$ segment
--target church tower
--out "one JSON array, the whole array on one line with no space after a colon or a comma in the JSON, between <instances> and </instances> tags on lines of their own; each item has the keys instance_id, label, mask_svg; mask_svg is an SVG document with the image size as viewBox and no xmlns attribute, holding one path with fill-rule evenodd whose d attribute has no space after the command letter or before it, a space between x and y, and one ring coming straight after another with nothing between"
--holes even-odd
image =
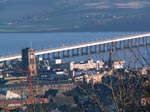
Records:
<instances>
[{"instance_id":1,"label":"church tower","mask_svg":"<svg viewBox=\"0 0 150 112\"><path fill-rule=\"evenodd\" d=\"M26 49L22 49L22 69L25 70L29 70L31 73L31 75L37 75L37 69L36 64L35 53L33 49L31 48L24 48Z\"/></svg>"}]
</instances>

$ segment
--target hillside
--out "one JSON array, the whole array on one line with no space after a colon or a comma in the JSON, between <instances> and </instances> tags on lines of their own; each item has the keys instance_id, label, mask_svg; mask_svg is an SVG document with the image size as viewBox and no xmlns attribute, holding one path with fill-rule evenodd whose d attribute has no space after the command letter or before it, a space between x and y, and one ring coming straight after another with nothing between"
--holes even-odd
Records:
<instances>
[{"instance_id":1,"label":"hillside","mask_svg":"<svg viewBox=\"0 0 150 112\"><path fill-rule=\"evenodd\" d=\"M148 0L143 0L141 3L141 0L136 0L136 2L129 0L124 1L126 2L121 2L118 0L0 0L0 32L42 32L65 31L121 31L146 31L150 29L150 15L149 11L150 9L150 4Z\"/></svg>"}]
</instances>

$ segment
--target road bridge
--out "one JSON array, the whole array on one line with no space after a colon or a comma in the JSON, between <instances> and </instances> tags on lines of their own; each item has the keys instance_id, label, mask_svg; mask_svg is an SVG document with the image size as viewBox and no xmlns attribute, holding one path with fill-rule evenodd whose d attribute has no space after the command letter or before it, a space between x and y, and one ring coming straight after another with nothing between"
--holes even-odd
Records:
<instances>
[{"instance_id":1,"label":"road bridge","mask_svg":"<svg viewBox=\"0 0 150 112\"><path fill-rule=\"evenodd\" d=\"M93 42L79 44L75 45L65 46L57 48L53 48L49 49L36 51L35 54L38 58L38 56L48 57L52 59L59 58L63 58L77 56L87 55L95 53L106 52L107 52L111 49L115 50L128 48L139 47L143 46L150 45L150 33L145 33L141 34L131 35L128 36L116 38L101 40ZM0 62L5 61L7 61L17 59L21 59L21 54L15 54L17 55L13 55L0 57Z\"/></svg>"}]
</instances>

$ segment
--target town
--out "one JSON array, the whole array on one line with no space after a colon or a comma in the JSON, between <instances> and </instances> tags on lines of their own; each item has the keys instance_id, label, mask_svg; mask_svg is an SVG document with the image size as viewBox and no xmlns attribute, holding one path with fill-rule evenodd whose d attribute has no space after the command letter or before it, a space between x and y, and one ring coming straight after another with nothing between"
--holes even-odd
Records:
<instances>
[{"instance_id":1,"label":"town","mask_svg":"<svg viewBox=\"0 0 150 112\"><path fill-rule=\"evenodd\" d=\"M84 112L104 112L115 111L119 112L124 110L128 111L133 109L132 106L136 106L137 111L144 109L149 109L149 101L150 97L147 95L149 91L149 84L150 86L149 77L150 69L145 67L136 70L124 67L125 60L112 60L112 49L109 50L109 57L107 61L99 60L88 59L87 61L74 61L63 63L61 59L45 59L42 57L35 57L35 51L31 48L23 48L21 55L22 59L18 59L12 60L8 62L1 62L0 67L0 106L3 111L12 111L18 109L27 112L41 112L44 107L44 111L59 112L71 112L69 111L78 112L84 109ZM144 93L147 92L147 94Z\"/></svg>"},{"instance_id":2,"label":"town","mask_svg":"<svg viewBox=\"0 0 150 112\"><path fill-rule=\"evenodd\" d=\"M126 0L122 1L116 0L0 0L0 112L150 112L150 20L150 0Z\"/></svg>"}]
</instances>

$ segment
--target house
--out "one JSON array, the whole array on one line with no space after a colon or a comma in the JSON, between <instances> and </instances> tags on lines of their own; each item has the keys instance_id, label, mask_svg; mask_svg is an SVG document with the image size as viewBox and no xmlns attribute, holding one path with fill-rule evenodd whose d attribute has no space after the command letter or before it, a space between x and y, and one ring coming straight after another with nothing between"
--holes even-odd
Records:
<instances>
[{"instance_id":1,"label":"house","mask_svg":"<svg viewBox=\"0 0 150 112\"><path fill-rule=\"evenodd\" d=\"M146 75L147 73L147 69L148 68L144 67L139 71L140 73L140 75Z\"/></svg>"},{"instance_id":2,"label":"house","mask_svg":"<svg viewBox=\"0 0 150 112\"><path fill-rule=\"evenodd\" d=\"M124 66L125 61L119 61L121 60L113 62L113 68L116 69L123 69L123 64Z\"/></svg>"},{"instance_id":3,"label":"house","mask_svg":"<svg viewBox=\"0 0 150 112\"><path fill-rule=\"evenodd\" d=\"M9 90L5 91L0 91L0 99L7 99L5 100L14 99L18 99L19 98L20 100L21 96L20 95Z\"/></svg>"},{"instance_id":4,"label":"house","mask_svg":"<svg viewBox=\"0 0 150 112\"><path fill-rule=\"evenodd\" d=\"M149 105L150 107L150 97L141 97L141 106L148 106Z\"/></svg>"}]
</instances>

